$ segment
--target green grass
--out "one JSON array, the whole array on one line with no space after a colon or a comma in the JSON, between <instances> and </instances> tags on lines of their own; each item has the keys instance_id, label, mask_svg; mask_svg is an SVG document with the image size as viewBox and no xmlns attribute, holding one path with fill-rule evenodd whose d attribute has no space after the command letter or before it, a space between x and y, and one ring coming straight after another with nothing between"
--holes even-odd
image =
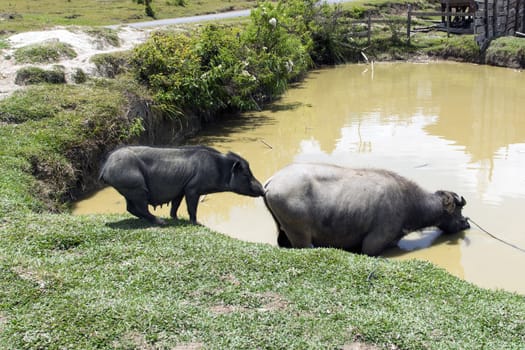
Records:
<instances>
[{"instance_id":1,"label":"green grass","mask_svg":"<svg viewBox=\"0 0 525 350\"><path fill-rule=\"evenodd\" d=\"M131 115L128 119L123 111L140 98L135 95L140 91L133 82L122 80L116 81L94 80L84 85L38 85L16 93L9 98L0 101L0 170L9 179L16 178L20 172L26 172L25 177L34 177L32 181L22 182L27 188L23 187L15 191L23 193L22 197L32 196L39 203L37 207L42 209L41 203L47 203L46 207L56 209L64 204L67 195L77 186L83 187L87 181L92 181L97 168L92 164L97 164L106 147L113 147L120 142L127 142L141 130ZM11 212L10 203L17 209L21 205L15 196L3 199L5 213ZM3 183L0 179L0 183L10 194L10 187L19 185L7 181Z\"/></svg>"},{"instance_id":2,"label":"green grass","mask_svg":"<svg viewBox=\"0 0 525 350\"><path fill-rule=\"evenodd\" d=\"M117 31L113 29L101 27L89 27L87 28L79 28L92 37L96 38L100 42L103 44L108 44L115 47L120 47L120 40Z\"/></svg>"},{"instance_id":3,"label":"green grass","mask_svg":"<svg viewBox=\"0 0 525 350\"><path fill-rule=\"evenodd\" d=\"M28 45L15 50L14 57L17 63L55 63L62 59L69 59L74 58L78 55L70 44L57 41L53 41L51 42L45 42L41 44Z\"/></svg>"},{"instance_id":4,"label":"green grass","mask_svg":"<svg viewBox=\"0 0 525 350\"><path fill-rule=\"evenodd\" d=\"M29 214L5 219L0 226L0 318L3 324L0 341L4 348L22 349L171 348L183 344L202 344L208 348L231 349L277 348L296 349L334 349L350 343L356 338L385 347L395 345L403 349L522 349L525 341L525 302L522 296L480 289L424 262L402 262L370 258L332 249L286 250L266 245L241 242L184 222L164 228L149 227L143 222L128 216L100 216L72 217L67 215Z\"/></svg>"},{"instance_id":5,"label":"green grass","mask_svg":"<svg viewBox=\"0 0 525 350\"><path fill-rule=\"evenodd\" d=\"M520 68L525 67L525 41L523 38L511 37L501 37L492 41L486 51L485 58L487 62L494 65L505 66L515 68Z\"/></svg>"},{"instance_id":6,"label":"green grass","mask_svg":"<svg viewBox=\"0 0 525 350\"><path fill-rule=\"evenodd\" d=\"M456 35L449 38L443 37L434 42L432 46L424 49L424 51L430 55L446 58L451 58L471 62L480 62L482 58L480 49L477 45L475 41L474 35L462 35L460 36Z\"/></svg>"},{"instance_id":7,"label":"green grass","mask_svg":"<svg viewBox=\"0 0 525 350\"><path fill-rule=\"evenodd\" d=\"M56 25L67 26L96 26L152 20L145 15L145 7L131 0L65 0L61 1L47 0L18 0L14 1L1 1L0 6L0 14L16 14L13 19L2 20L2 29L6 31L13 31L17 32L47 29ZM157 19L179 17L241 9L252 7L257 3L255 1L245 0L230 1L226 0L187 0L185 6L179 6L177 1L156 0L151 3Z\"/></svg>"},{"instance_id":8,"label":"green grass","mask_svg":"<svg viewBox=\"0 0 525 350\"><path fill-rule=\"evenodd\" d=\"M30 85L47 83L52 84L66 84L65 74L60 67L56 67L52 70L48 70L37 67L28 66L20 69L16 72L15 84L20 85Z\"/></svg>"},{"instance_id":9,"label":"green grass","mask_svg":"<svg viewBox=\"0 0 525 350\"><path fill-rule=\"evenodd\" d=\"M0 39L0 50L8 48L9 46L6 40L1 38ZM1 54L1 50L0 52Z\"/></svg>"},{"instance_id":10,"label":"green grass","mask_svg":"<svg viewBox=\"0 0 525 350\"><path fill-rule=\"evenodd\" d=\"M95 172L104 151L135 138L142 129L141 119L127 119L125 111L148 94L126 77L111 80L93 79L82 85L49 85L33 86L0 102L0 349L166 349L181 346L220 349L339 349L357 340L389 349L522 349L525 342L525 297L513 293L485 290L458 279L428 263L417 261L403 262L371 258L331 249L289 250L238 241L185 222L163 228L153 227L127 215L106 215L75 217L67 214L50 214L48 208L58 209L72 185L82 189ZM65 1L52 11L49 0L37 1L20 0L1 4L22 14L9 21L6 28L41 28L65 22L87 22L98 25L139 19L132 1ZM417 38L411 48L392 41L389 27L373 41L372 49L395 56L414 50L451 43L463 46L462 39ZM96 57L101 67L119 66L118 57ZM167 3L153 1L157 15L172 17L169 11L158 11ZM207 6L212 3L188 1L184 11L193 6ZM100 40L109 41L112 33L103 31ZM78 17L64 18L69 13L83 13ZM233 3L216 1L214 5L223 6Z\"/></svg>"}]
</instances>

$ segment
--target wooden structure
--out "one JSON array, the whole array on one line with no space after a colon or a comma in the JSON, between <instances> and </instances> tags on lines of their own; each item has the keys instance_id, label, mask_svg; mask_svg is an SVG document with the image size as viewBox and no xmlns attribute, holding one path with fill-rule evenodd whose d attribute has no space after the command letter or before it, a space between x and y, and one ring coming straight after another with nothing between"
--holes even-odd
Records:
<instances>
[{"instance_id":1,"label":"wooden structure","mask_svg":"<svg viewBox=\"0 0 525 350\"><path fill-rule=\"evenodd\" d=\"M441 11L431 12L413 12L410 4L408 5L407 22L407 40L410 45L410 41L412 16L441 16L442 22L439 28L446 29L448 33L475 33L478 45L484 50L490 41L495 38L502 36L514 36L525 37L525 0L441 0Z\"/></svg>"},{"instance_id":2,"label":"wooden structure","mask_svg":"<svg viewBox=\"0 0 525 350\"><path fill-rule=\"evenodd\" d=\"M442 20L441 24L436 26L432 26L433 29L446 30L448 36L450 33L461 34L470 34L474 33L474 29L473 23L476 12L471 12L470 8L476 5L470 5L465 10L464 6L462 9L467 11L458 10L457 12L458 7L452 11L440 11L422 12L418 11L416 12L412 11L412 7L409 3L408 7L407 18L407 40L410 45L410 37L412 30L412 16L423 17L428 17L441 16ZM456 27L452 27L452 22L456 22Z\"/></svg>"},{"instance_id":3,"label":"wooden structure","mask_svg":"<svg viewBox=\"0 0 525 350\"><path fill-rule=\"evenodd\" d=\"M448 31L466 33L473 33L473 26L475 13L477 8L475 0L441 0L441 12L446 13L452 13L452 15L443 15L441 23L442 27L448 28Z\"/></svg>"},{"instance_id":4,"label":"wooden structure","mask_svg":"<svg viewBox=\"0 0 525 350\"><path fill-rule=\"evenodd\" d=\"M474 26L476 37L476 41L481 48L485 48L488 43L493 39L502 36L525 36L525 0L476 0L477 9L476 13Z\"/></svg>"}]
</instances>

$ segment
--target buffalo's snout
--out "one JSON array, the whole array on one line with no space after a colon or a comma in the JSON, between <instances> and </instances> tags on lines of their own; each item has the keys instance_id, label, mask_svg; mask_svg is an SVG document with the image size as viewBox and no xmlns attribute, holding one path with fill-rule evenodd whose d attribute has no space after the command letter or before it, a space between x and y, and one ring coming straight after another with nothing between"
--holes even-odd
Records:
<instances>
[{"instance_id":1,"label":"buffalo's snout","mask_svg":"<svg viewBox=\"0 0 525 350\"><path fill-rule=\"evenodd\" d=\"M470 228L470 225L468 221L468 218L463 216L458 216L454 217L450 217L446 220L445 220L439 225L438 226L443 232L449 234L453 234Z\"/></svg>"},{"instance_id":2,"label":"buffalo's snout","mask_svg":"<svg viewBox=\"0 0 525 350\"><path fill-rule=\"evenodd\" d=\"M461 230L465 230L470 228L471 227L467 217L463 217L465 218L462 218L461 223L461 228L462 226Z\"/></svg>"}]
</instances>

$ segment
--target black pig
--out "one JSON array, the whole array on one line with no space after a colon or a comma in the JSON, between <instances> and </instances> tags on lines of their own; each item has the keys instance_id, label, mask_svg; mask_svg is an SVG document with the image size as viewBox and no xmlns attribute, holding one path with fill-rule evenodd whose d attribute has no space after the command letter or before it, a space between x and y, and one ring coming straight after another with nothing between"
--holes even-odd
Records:
<instances>
[{"instance_id":1,"label":"black pig","mask_svg":"<svg viewBox=\"0 0 525 350\"><path fill-rule=\"evenodd\" d=\"M155 206L171 202L170 216L177 220L177 209L185 196L189 216L192 223L197 224L196 215L198 201L200 195L218 192L230 191L240 194L255 197L263 195L264 191L261 184L252 174L247 161L234 153L223 154L212 148L203 146L186 146L174 148L157 148L141 146L128 146L117 149L109 155L101 170L99 178L116 189L126 200L128 212L140 218L144 218L155 224L164 225L165 221L149 213L148 204Z\"/></svg>"}]
</instances>

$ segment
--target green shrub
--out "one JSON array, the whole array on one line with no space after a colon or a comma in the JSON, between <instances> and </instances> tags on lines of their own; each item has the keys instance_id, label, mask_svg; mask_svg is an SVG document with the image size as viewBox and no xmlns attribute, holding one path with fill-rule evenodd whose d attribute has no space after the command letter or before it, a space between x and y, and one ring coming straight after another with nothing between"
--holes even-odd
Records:
<instances>
[{"instance_id":1,"label":"green shrub","mask_svg":"<svg viewBox=\"0 0 525 350\"><path fill-rule=\"evenodd\" d=\"M30 45L19 48L15 51L14 56L17 63L44 63L57 62L63 58L73 58L77 56L77 54L70 44L55 41L50 41L40 44Z\"/></svg>"},{"instance_id":2,"label":"green shrub","mask_svg":"<svg viewBox=\"0 0 525 350\"><path fill-rule=\"evenodd\" d=\"M240 39L241 31L237 28L219 27L211 24L203 29L194 49L200 58L202 71L201 80L206 88L207 100L206 108L210 114L227 109L246 110L253 109L258 107L253 95L259 86L256 77L251 73L247 58L250 52Z\"/></svg>"},{"instance_id":3,"label":"green shrub","mask_svg":"<svg viewBox=\"0 0 525 350\"><path fill-rule=\"evenodd\" d=\"M271 15L255 14L256 21L242 32L238 29L211 25L198 32L193 33L191 39L187 34L162 32L154 33L146 43L136 48L132 55L131 62L136 78L154 90L154 98L159 107L165 110L190 111L206 117L227 109L242 110L258 108L260 103L270 100L283 93L289 81L305 73L310 62L308 53L298 36L287 33L285 28L279 25L274 26L270 23ZM279 12L273 9L272 13Z\"/></svg>"},{"instance_id":4,"label":"green shrub","mask_svg":"<svg viewBox=\"0 0 525 350\"><path fill-rule=\"evenodd\" d=\"M348 57L348 30L355 30L355 27L349 26L345 24L345 16L354 16L351 14L347 14L337 7L333 9L324 6L315 18L315 25L312 34L314 45L312 52L312 57L315 62L319 64L335 64L344 62Z\"/></svg>"},{"instance_id":5,"label":"green shrub","mask_svg":"<svg viewBox=\"0 0 525 350\"><path fill-rule=\"evenodd\" d=\"M303 1L292 0L275 3L265 1L251 11L251 22L242 29L211 25L192 33L191 37L185 33L155 32L148 41L134 50L130 61L134 74L138 80L152 89L157 107L165 111L180 113L189 111L206 117L225 110L243 110L259 108L260 104L280 96L286 89L289 82L300 79L313 64L312 57L318 63L341 62L347 54L344 24L344 17L351 16L325 4L318 6L314 0Z\"/></svg>"},{"instance_id":6,"label":"green shrub","mask_svg":"<svg viewBox=\"0 0 525 350\"><path fill-rule=\"evenodd\" d=\"M283 93L287 86L288 81L293 80L305 73L311 64L309 49L311 45L311 40L308 30L308 13L310 1L294 1L286 3L280 2L275 5L270 2L263 3L258 8L251 11L251 21L243 34L243 39L253 51L250 64L253 64L256 68L255 74L261 85L262 100L271 99Z\"/></svg>"},{"instance_id":7,"label":"green shrub","mask_svg":"<svg viewBox=\"0 0 525 350\"><path fill-rule=\"evenodd\" d=\"M25 67L18 70L16 74L15 80L15 84L20 85L27 85L47 83L54 84L62 84L66 83L65 74L62 70L58 69L50 70L46 70L36 67Z\"/></svg>"},{"instance_id":8,"label":"green shrub","mask_svg":"<svg viewBox=\"0 0 525 350\"><path fill-rule=\"evenodd\" d=\"M131 62L137 79L151 88L154 92L154 97L160 109L171 110L175 108L179 111L187 110L200 111L203 107L204 86L200 82L201 71L199 58L193 49L193 41L187 34L181 33L157 32L152 34L147 42L135 48L131 58Z\"/></svg>"}]
</instances>

